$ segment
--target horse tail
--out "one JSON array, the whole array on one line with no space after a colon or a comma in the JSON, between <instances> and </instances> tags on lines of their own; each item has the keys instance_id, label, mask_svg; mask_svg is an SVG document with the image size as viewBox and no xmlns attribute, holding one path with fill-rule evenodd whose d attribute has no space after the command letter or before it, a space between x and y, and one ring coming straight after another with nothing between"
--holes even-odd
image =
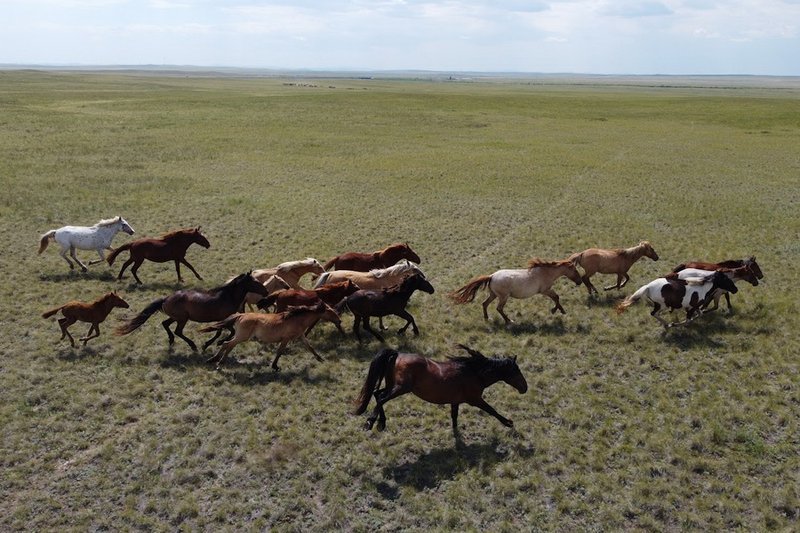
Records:
<instances>
[{"instance_id":1,"label":"horse tail","mask_svg":"<svg viewBox=\"0 0 800 533\"><path fill-rule=\"evenodd\" d=\"M570 262L575 266L581 265L582 260L584 252L578 252L569 256L566 260Z\"/></svg>"},{"instance_id":2,"label":"horse tail","mask_svg":"<svg viewBox=\"0 0 800 533\"><path fill-rule=\"evenodd\" d=\"M50 231L42 235L40 239L40 246L38 252L39 255L46 249L48 245L50 240L54 238L57 230L50 230Z\"/></svg>"},{"instance_id":3,"label":"horse tail","mask_svg":"<svg viewBox=\"0 0 800 533\"><path fill-rule=\"evenodd\" d=\"M116 259L117 255L123 251L130 249L132 243L128 242L130 243L126 243L112 251L107 258L108 265L113 265L113 263Z\"/></svg>"},{"instance_id":4,"label":"horse tail","mask_svg":"<svg viewBox=\"0 0 800 533\"><path fill-rule=\"evenodd\" d=\"M467 284L448 295L457 303L467 303L473 301L478 291L482 288L488 286L493 275L483 275L475 278L468 282Z\"/></svg>"},{"instance_id":5,"label":"horse tail","mask_svg":"<svg viewBox=\"0 0 800 533\"><path fill-rule=\"evenodd\" d=\"M277 300L280 290L274 291L265 297L259 300L256 304L257 308L262 310L266 310L273 305L276 304Z\"/></svg>"},{"instance_id":6,"label":"horse tail","mask_svg":"<svg viewBox=\"0 0 800 533\"><path fill-rule=\"evenodd\" d=\"M329 279L330 273L328 272L324 272L326 273L321 274L313 288L318 288L326 284L328 277Z\"/></svg>"},{"instance_id":7,"label":"horse tail","mask_svg":"<svg viewBox=\"0 0 800 533\"><path fill-rule=\"evenodd\" d=\"M202 328L197 331L199 332L206 333L223 329L229 329L236 321L241 315L241 313L234 313L225 319Z\"/></svg>"},{"instance_id":8,"label":"horse tail","mask_svg":"<svg viewBox=\"0 0 800 533\"><path fill-rule=\"evenodd\" d=\"M66 306L64 305L57 307L47 311L42 314L42 318L48 318L52 316L58 312Z\"/></svg>"},{"instance_id":9,"label":"horse tail","mask_svg":"<svg viewBox=\"0 0 800 533\"><path fill-rule=\"evenodd\" d=\"M141 312L133 318L116 328L114 334L117 336L127 335L137 329L149 319L154 314L161 309L167 298L166 297L155 300L151 303Z\"/></svg>"},{"instance_id":10,"label":"horse tail","mask_svg":"<svg viewBox=\"0 0 800 533\"><path fill-rule=\"evenodd\" d=\"M373 360L370 365L367 377L359 395L354 403L356 406L352 414L359 415L364 413L374 392L379 386L381 381L389 370L393 370L398 353L396 350L386 348L381 351Z\"/></svg>"},{"instance_id":11,"label":"horse tail","mask_svg":"<svg viewBox=\"0 0 800 533\"><path fill-rule=\"evenodd\" d=\"M631 295L624 300L619 304L615 307L617 314L622 314L629 307L637 302L645 293L649 287L649 284L648 284L641 287Z\"/></svg>"},{"instance_id":12,"label":"horse tail","mask_svg":"<svg viewBox=\"0 0 800 533\"><path fill-rule=\"evenodd\" d=\"M339 256L337 256L331 259L323 265L324 270L329 270L334 267L335 267L336 261L338 260Z\"/></svg>"}]
</instances>

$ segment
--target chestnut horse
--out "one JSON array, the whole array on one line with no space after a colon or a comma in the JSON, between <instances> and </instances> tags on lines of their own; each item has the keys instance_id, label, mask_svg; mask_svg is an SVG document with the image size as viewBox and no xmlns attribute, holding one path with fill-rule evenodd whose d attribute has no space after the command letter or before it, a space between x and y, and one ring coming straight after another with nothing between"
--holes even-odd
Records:
<instances>
[{"instance_id":1,"label":"chestnut horse","mask_svg":"<svg viewBox=\"0 0 800 533\"><path fill-rule=\"evenodd\" d=\"M275 312L284 312L291 306L314 306L321 301L334 308L342 299L359 290L358 285L349 280L325 285L316 289L290 289L273 291L266 297L261 299L257 304L259 309L266 310L275 304Z\"/></svg>"},{"instance_id":2,"label":"chestnut horse","mask_svg":"<svg viewBox=\"0 0 800 533\"><path fill-rule=\"evenodd\" d=\"M638 245L623 249L607 249L591 248L570 256L568 260L584 268L582 279L590 295L594 292L600 294L590 281L590 277L596 273L611 274L617 274L617 281L616 285L604 287L604 290L621 289L630 279L627 272L635 262L642 258L647 257L655 261L659 259L658 255L652 246L648 241L641 241Z\"/></svg>"},{"instance_id":3,"label":"chestnut horse","mask_svg":"<svg viewBox=\"0 0 800 533\"><path fill-rule=\"evenodd\" d=\"M153 301L139 314L116 329L115 335L126 335L137 329L159 310L169 317L161 323L169 338L169 345L173 346L175 336L181 337L193 351L198 351L195 343L183 334L183 329L188 321L203 322L213 322L221 320L236 312L242 307L247 292L255 292L267 296L266 288L248 273L243 273L224 285L207 291L195 290L179 290L168 296ZM219 337L221 330L202 346L204 350ZM177 322L174 334L169 327L173 322Z\"/></svg>"},{"instance_id":4,"label":"chestnut horse","mask_svg":"<svg viewBox=\"0 0 800 533\"><path fill-rule=\"evenodd\" d=\"M482 304L483 308L484 319L488 320L488 305L496 298L498 299L497 310L507 324L512 322L503 310L509 297L521 299L530 297L536 294L542 294L549 297L555 302L555 306L551 309L551 313L555 313L558 309L564 315L565 311L560 304L559 297L552 289L553 284L560 276L566 276L577 285L581 285L581 277L572 261L568 260L546 262L538 258L534 258L529 261L527 269L507 269L499 270L490 275L481 276L474 278L464 286L451 293L450 297L457 303L462 304L473 301L478 291L485 286L490 294Z\"/></svg>"},{"instance_id":5,"label":"chestnut horse","mask_svg":"<svg viewBox=\"0 0 800 533\"><path fill-rule=\"evenodd\" d=\"M679 272L686 268L695 268L703 270L708 270L715 271L724 268L735 269L733 268L745 267L749 268L758 279L763 279L763 274L754 256L740 260L727 260L716 263L695 261L684 263L675 267L672 272Z\"/></svg>"},{"instance_id":6,"label":"chestnut horse","mask_svg":"<svg viewBox=\"0 0 800 533\"><path fill-rule=\"evenodd\" d=\"M353 330L360 343L360 325L362 321L365 329L381 342L385 342L384 338L370 327L369 317L381 317L391 315L395 315L406 320L406 324L398 330L398 334L404 334L410 324L415 335L419 335L419 331L413 316L405 309L413 292L419 290L430 294L434 294L434 288L421 274L415 273L404 278L401 283L393 287L376 290L359 290L348 296L336 307L340 315L343 310L349 309L355 316Z\"/></svg>"},{"instance_id":7,"label":"chestnut horse","mask_svg":"<svg viewBox=\"0 0 800 533\"><path fill-rule=\"evenodd\" d=\"M355 405L354 414L358 415L364 413L372 397L376 398L376 405L366 422L365 429L371 430L377 419L379 432L385 429L386 418L383 405L390 400L410 392L432 404L451 404L451 418L454 435L458 438L457 418L460 404L465 403L479 408L495 417L506 427L513 427L513 422L501 415L482 398L483 390L499 381L504 381L522 394L527 391L527 383L516 362L516 358L488 358L479 352L460 344L456 345L468 353L468 357L450 357L448 361L437 362L417 354L402 353L389 349L382 350L371 362L367 376ZM380 388L381 381L385 381L385 388Z\"/></svg>"},{"instance_id":8,"label":"chestnut horse","mask_svg":"<svg viewBox=\"0 0 800 533\"><path fill-rule=\"evenodd\" d=\"M221 331L225 329L233 329L235 333L233 338L223 343L217 354L206 361L219 367L225 360L232 349L238 344L247 340L254 339L264 343L280 343L271 366L274 371L279 371L278 361L288 343L299 338L305 346L319 362L323 360L310 344L305 335L307 329L321 319L327 320L339 326L340 322L338 314L329 306L320 301L316 306L309 307L305 306L293 307L287 311L280 313L240 313L234 314L224 320L203 328L200 332Z\"/></svg>"},{"instance_id":9,"label":"chestnut horse","mask_svg":"<svg viewBox=\"0 0 800 533\"><path fill-rule=\"evenodd\" d=\"M677 272L674 271L664 277L669 278L688 279L702 277L706 277L714 272L720 272L725 274L733 281L744 280L754 286L758 286L759 282L755 273L748 265L735 268L703 269L695 268L684 268ZM710 312L716 310L719 306L719 301L722 295L725 296L729 313L732 309L729 293L721 289L717 289L712 296L715 305L711 308L703 307L707 308L702 312Z\"/></svg>"},{"instance_id":10,"label":"chestnut horse","mask_svg":"<svg viewBox=\"0 0 800 533\"><path fill-rule=\"evenodd\" d=\"M130 257L123 265L117 278L121 280L126 268L132 263L131 272L137 283L142 283L137 275L137 271L145 259L158 263L174 261L179 283L183 281L181 276L180 267L181 263L187 266L199 280L203 279L195 270L191 264L184 258L189 246L196 243L206 248L210 248L210 243L200 232L200 227L178 230L168 233L159 238L147 238L139 239L123 245L112 252L108 258L108 264L112 265L118 254L126 250L130 250Z\"/></svg>"},{"instance_id":11,"label":"chestnut horse","mask_svg":"<svg viewBox=\"0 0 800 533\"><path fill-rule=\"evenodd\" d=\"M402 259L406 259L418 264L421 263L420 257L413 251L407 243L395 243L381 250L370 253L348 252L337 256L328 261L324 266L324 270L349 270L365 272L374 269L378 269L390 267Z\"/></svg>"},{"instance_id":12,"label":"chestnut horse","mask_svg":"<svg viewBox=\"0 0 800 533\"><path fill-rule=\"evenodd\" d=\"M87 341L100 335L99 324L104 321L114 307L129 308L128 304L114 292L109 292L93 302L87 303L76 301L71 301L63 305L47 311L42 314L42 318L48 318L60 311L64 317L57 320L62 332L61 340L68 337L73 348L76 343L67 329L77 321L87 322L91 324L86 336L79 339L86 346ZM94 330L95 334L91 335Z\"/></svg>"}]
</instances>

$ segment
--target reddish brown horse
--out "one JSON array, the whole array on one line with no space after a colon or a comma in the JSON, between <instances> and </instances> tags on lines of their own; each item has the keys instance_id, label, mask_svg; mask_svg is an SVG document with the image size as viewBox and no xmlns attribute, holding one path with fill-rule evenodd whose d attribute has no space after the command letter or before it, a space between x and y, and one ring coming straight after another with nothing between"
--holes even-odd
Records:
<instances>
[{"instance_id":1,"label":"reddish brown horse","mask_svg":"<svg viewBox=\"0 0 800 533\"><path fill-rule=\"evenodd\" d=\"M763 279L763 274L754 256L748 258L740 260L730 260L722 261L717 263L696 261L684 263L675 267L672 272L679 272L684 269L689 268L695 268L703 270L710 270L715 271L725 268L732 269L742 267L748 267L758 279Z\"/></svg>"},{"instance_id":2,"label":"reddish brown horse","mask_svg":"<svg viewBox=\"0 0 800 533\"><path fill-rule=\"evenodd\" d=\"M179 282L183 281L181 276L180 267L181 263L188 267L198 279L202 280L202 278L185 258L188 247L192 244L198 244L206 248L210 248L210 243L200 232L200 227L177 230L166 234L159 238L147 238L139 239L123 245L113 251L108 258L108 264L112 265L118 254L126 250L130 250L130 257L123 265L117 278L122 280L122 275L128 266L132 264L131 272L137 283L142 283L137 275L137 271L145 259L158 263L174 261Z\"/></svg>"},{"instance_id":3,"label":"reddish brown horse","mask_svg":"<svg viewBox=\"0 0 800 533\"><path fill-rule=\"evenodd\" d=\"M72 301L43 313L42 318L48 318L61 310L63 317L58 322L62 332L61 340L68 337L72 346L76 345L68 329L71 325L78 321L87 322L91 324L86 336L79 339L86 346L87 341L100 335L99 324L105 320L114 307L129 308L128 304L114 292L109 292L93 302L89 303L77 301Z\"/></svg>"},{"instance_id":4,"label":"reddish brown horse","mask_svg":"<svg viewBox=\"0 0 800 533\"><path fill-rule=\"evenodd\" d=\"M238 311L242 307L247 292L255 292L266 296L267 292L263 285L253 278L250 273L243 273L222 286L207 291L195 290L180 290L167 297L155 300L136 316L116 329L115 336L127 335L140 327L154 314L160 310L169 317L161 324L168 334L170 347L174 342L175 336L181 337L193 351L198 351L195 343L183 334L183 329L188 321L203 322L215 322L221 320ZM217 331L216 335L203 345L204 350L220 336L221 331ZM173 322L177 322L174 333L168 328Z\"/></svg>"},{"instance_id":5,"label":"reddish brown horse","mask_svg":"<svg viewBox=\"0 0 800 533\"><path fill-rule=\"evenodd\" d=\"M324 266L325 270L350 270L364 272L374 269L382 269L395 265L399 260L406 259L418 264L421 263L419 256L413 251L407 243L396 243L378 251L370 253L348 252L337 256L328 261Z\"/></svg>"},{"instance_id":6,"label":"reddish brown horse","mask_svg":"<svg viewBox=\"0 0 800 533\"><path fill-rule=\"evenodd\" d=\"M281 312L285 311L291 306L312 306L316 305L321 301L334 308L342 299L355 292L360 288L350 279L326 285L311 290L299 289L288 289L271 292L266 298L262 298L257 304L260 309L265 310L275 304L275 312Z\"/></svg>"},{"instance_id":7,"label":"reddish brown horse","mask_svg":"<svg viewBox=\"0 0 800 533\"><path fill-rule=\"evenodd\" d=\"M451 357L448 361L437 362L417 354L407 353L399 354L396 350L384 349L371 362L366 380L357 399L354 414L364 413L373 395L377 404L364 426L369 431L378 420L377 429L381 431L385 428L386 417L382 406L389 400L410 392L426 401L437 404L450 404L453 432L458 437L457 418L460 403L465 403L479 408L495 417L506 427L513 427L513 422L497 413L482 397L484 389L499 381L504 381L521 393L527 392L527 383L516 362L516 358L488 358L479 352L462 345L457 345L469 353L468 357ZM385 388L380 388L380 382L385 380Z\"/></svg>"}]
</instances>

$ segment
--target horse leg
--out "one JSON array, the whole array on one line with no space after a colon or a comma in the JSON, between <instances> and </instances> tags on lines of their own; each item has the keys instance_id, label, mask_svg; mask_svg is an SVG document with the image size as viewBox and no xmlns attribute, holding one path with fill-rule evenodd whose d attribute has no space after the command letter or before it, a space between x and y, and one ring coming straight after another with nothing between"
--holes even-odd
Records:
<instances>
[{"instance_id":1,"label":"horse leg","mask_svg":"<svg viewBox=\"0 0 800 533\"><path fill-rule=\"evenodd\" d=\"M168 318L162 322L162 326L166 331L168 335L169 340L169 344L170 346L174 344L174 335L170 329L169 327L174 321L174 319L170 318Z\"/></svg>"},{"instance_id":2,"label":"horse leg","mask_svg":"<svg viewBox=\"0 0 800 533\"><path fill-rule=\"evenodd\" d=\"M130 256L127 261L123 264L120 271L118 275L118 280L121 280L124 272L128 266L130 266L133 262L134 264L134 259Z\"/></svg>"},{"instance_id":3,"label":"horse leg","mask_svg":"<svg viewBox=\"0 0 800 533\"><path fill-rule=\"evenodd\" d=\"M724 292L724 295L726 300L728 312L729 314L733 313L732 305L731 304L730 297L728 292ZM718 304L719 298L717 298L714 302Z\"/></svg>"},{"instance_id":4,"label":"horse leg","mask_svg":"<svg viewBox=\"0 0 800 533\"><path fill-rule=\"evenodd\" d=\"M359 343L363 341L362 340L360 334L360 326L361 320L362 320L360 315L355 315L354 313L354 316L353 331Z\"/></svg>"},{"instance_id":5,"label":"horse leg","mask_svg":"<svg viewBox=\"0 0 800 533\"><path fill-rule=\"evenodd\" d=\"M500 296L497 306L497 310L504 320L506 325L514 322L504 313L504 307L508 300L508 296Z\"/></svg>"},{"instance_id":6,"label":"horse leg","mask_svg":"<svg viewBox=\"0 0 800 533\"><path fill-rule=\"evenodd\" d=\"M623 275L625 279L623 280L622 284L620 284L618 288L621 289L625 286L630 279L629 275L625 272L621 275Z\"/></svg>"},{"instance_id":7,"label":"horse leg","mask_svg":"<svg viewBox=\"0 0 800 533\"><path fill-rule=\"evenodd\" d=\"M657 314L661 311L661 305L654 302L654 307L650 314L654 318L658 320L665 329L668 329L671 325L668 323Z\"/></svg>"},{"instance_id":8,"label":"horse leg","mask_svg":"<svg viewBox=\"0 0 800 533\"><path fill-rule=\"evenodd\" d=\"M92 260L88 262L89 267L90 266L96 264L101 263L106 261L104 253L102 248L101 248L96 249L96 250L99 256L99 260Z\"/></svg>"},{"instance_id":9,"label":"horse leg","mask_svg":"<svg viewBox=\"0 0 800 533\"><path fill-rule=\"evenodd\" d=\"M488 312L488 305L498 296L494 292L493 293L490 288L488 297L482 302L483 312L485 321L489 321Z\"/></svg>"},{"instance_id":10,"label":"horse leg","mask_svg":"<svg viewBox=\"0 0 800 533\"><path fill-rule=\"evenodd\" d=\"M619 284L622 282L623 276L625 276L625 274L619 273L617 273L617 280L616 285L612 285L604 287L604 290L607 291L614 289L619 289L623 286Z\"/></svg>"},{"instance_id":11,"label":"horse leg","mask_svg":"<svg viewBox=\"0 0 800 533\"><path fill-rule=\"evenodd\" d=\"M85 347L89 339L99 337L99 323L93 323L90 327L85 337L78 339L83 342ZM97 334L92 335L93 330Z\"/></svg>"},{"instance_id":12,"label":"horse leg","mask_svg":"<svg viewBox=\"0 0 800 533\"><path fill-rule=\"evenodd\" d=\"M555 305L551 310L551 314L554 314L558 309L563 314L567 314L561 305L559 297L551 288L546 291L541 292L550 298L554 301Z\"/></svg>"},{"instance_id":13,"label":"horse leg","mask_svg":"<svg viewBox=\"0 0 800 533\"><path fill-rule=\"evenodd\" d=\"M593 292L599 295L599 291L596 288L591 282L590 280L591 274L587 273L584 273L583 277L582 275L582 280L584 284L587 288L588 294L591 296Z\"/></svg>"},{"instance_id":14,"label":"horse leg","mask_svg":"<svg viewBox=\"0 0 800 533\"><path fill-rule=\"evenodd\" d=\"M284 339L280 344L276 352L276 354L271 366L274 372L280 371L277 363L283 351L287 345L289 341Z\"/></svg>"},{"instance_id":15,"label":"horse leg","mask_svg":"<svg viewBox=\"0 0 800 533\"><path fill-rule=\"evenodd\" d=\"M181 284L183 282L180 271L180 262L179 258L174 260L176 272L177 274L178 280Z\"/></svg>"},{"instance_id":16,"label":"horse leg","mask_svg":"<svg viewBox=\"0 0 800 533\"><path fill-rule=\"evenodd\" d=\"M75 347L75 343L73 338L69 332L68 332L67 328L76 322L76 319L64 317L58 320L59 325L62 331L62 336L59 340L63 340L65 336L69 338L72 347Z\"/></svg>"},{"instance_id":17,"label":"horse leg","mask_svg":"<svg viewBox=\"0 0 800 533\"><path fill-rule=\"evenodd\" d=\"M392 388L376 399L376 406L367 421L366 429L371 429L377 418L378 423L377 428L379 432L385 430L386 418L383 405L392 399L407 393L410 392L410 387L406 387L395 384Z\"/></svg>"},{"instance_id":18,"label":"horse leg","mask_svg":"<svg viewBox=\"0 0 800 533\"><path fill-rule=\"evenodd\" d=\"M224 342L216 354L212 357L207 360L208 363L216 363L216 368L219 368L224 362L227 358L229 354L236 345L241 341L234 338L234 339Z\"/></svg>"},{"instance_id":19,"label":"horse leg","mask_svg":"<svg viewBox=\"0 0 800 533\"><path fill-rule=\"evenodd\" d=\"M310 344L309 340L304 336L306 335L301 335L300 338L301 341L312 354L313 354L317 361L321 362L325 361L324 360L314 349Z\"/></svg>"},{"instance_id":20,"label":"horse leg","mask_svg":"<svg viewBox=\"0 0 800 533\"><path fill-rule=\"evenodd\" d=\"M384 331L388 330L388 327L385 327L383 323L383 317L378 317L379 319L379 323L378 328L380 331Z\"/></svg>"},{"instance_id":21,"label":"horse leg","mask_svg":"<svg viewBox=\"0 0 800 533\"><path fill-rule=\"evenodd\" d=\"M77 263L81 268L83 272L87 272L89 270L88 269L85 264L82 263L77 257L76 253L76 249L74 246L70 246L70 255Z\"/></svg>"},{"instance_id":22,"label":"horse leg","mask_svg":"<svg viewBox=\"0 0 800 533\"><path fill-rule=\"evenodd\" d=\"M382 343L386 343L383 337L371 328L369 320L371 318L368 316L364 316L363 319L363 324L365 329L369 332L377 339Z\"/></svg>"},{"instance_id":23,"label":"horse leg","mask_svg":"<svg viewBox=\"0 0 800 533\"><path fill-rule=\"evenodd\" d=\"M203 280L203 279L196 271L193 267L185 258L181 258L180 261L182 263L190 269L199 280Z\"/></svg>"},{"instance_id":24,"label":"horse leg","mask_svg":"<svg viewBox=\"0 0 800 533\"><path fill-rule=\"evenodd\" d=\"M189 345L193 352L197 352L197 347L195 343L190 339L183 334L183 329L186 324L189 320L185 320L181 321L178 321L175 330L175 335L179 337L185 341Z\"/></svg>"},{"instance_id":25,"label":"horse leg","mask_svg":"<svg viewBox=\"0 0 800 533\"><path fill-rule=\"evenodd\" d=\"M143 258L139 259L134 259L134 264L131 268L131 273L135 279L138 284L142 284L141 280L138 277L137 272L139 268L142 264L144 260Z\"/></svg>"},{"instance_id":26,"label":"horse leg","mask_svg":"<svg viewBox=\"0 0 800 533\"><path fill-rule=\"evenodd\" d=\"M511 420L507 419L501 415L492 407L481 397L474 400L466 402L473 406L477 407L490 414L500 421L504 426L509 427L513 427L513 423Z\"/></svg>"},{"instance_id":27,"label":"horse leg","mask_svg":"<svg viewBox=\"0 0 800 533\"><path fill-rule=\"evenodd\" d=\"M414 333L417 337L419 334L419 330L412 315L404 309L394 314L395 315L408 321L406 323L399 331L398 329L398 334L404 334L410 324Z\"/></svg>"},{"instance_id":28,"label":"horse leg","mask_svg":"<svg viewBox=\"0 0 800 533\"><path fill-rule=\"evenodd\" d=\"M458 434L457 422L459 411L459 403L451 403L451 416L452 426L454 434Z\"/></svg>"},{"instance_id":29,"label":"horse leg","mask_svg":"<svg viewBox=\"0 0 800 533\"><path fill-rule=\"evenodd\" d=\"M219 338L222 332L222 329L218 329L212 338L205 342L202 348L204 352L217 338ZM228 340L230 340L230 337L227 338L222 340L219 344L221 344Z\"/></svg>"},{"instance_id":30,"label":"horse leg","mask_svg":"<svg viewBox=\"0 0 800 533\"><path fill-rule=\"evenodd\" d=\"M69 249L69 247L62 246L61 250L59 254L68 264L71 270L75 269L74 268L74 265L67 256L67 253Z\"/></svg>"}]
</instances>

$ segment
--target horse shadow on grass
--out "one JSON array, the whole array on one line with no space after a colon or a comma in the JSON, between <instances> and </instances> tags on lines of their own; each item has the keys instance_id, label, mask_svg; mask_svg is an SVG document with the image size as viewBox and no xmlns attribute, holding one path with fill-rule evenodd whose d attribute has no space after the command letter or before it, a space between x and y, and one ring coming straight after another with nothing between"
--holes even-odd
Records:
<instances>
[{"instance_id":1,"label":"horse shadow on grass","mask_svg":"<svg viewBox=\"0 0 800 533\"><path fill-rule=\"evenodd\" d=\"M535 334L553 336L562 336L571 332L565 324L563 318L558 316L539 322L534 321L518 322L514 322L506 326L507 330L514 334Z\"/></svg>"},{"instance_id":2,"label":"horse shadow on grass","mask_svg":"<svg viewBox=\"0 0 800 533\"><path fill-rule=\"evenodd\" d=\"M223 377L232 384L248 386L268 385L272 383L290 384L299 381L309 385L319 385L335 381L328 373L311 373L311 368L307 365L297 369L287 369L282 367L280 371L276 372L266 363L239 363L232 366L226 365L218 370Z\"/></svg>"},{"instance_id":3,"label":"horse shadow on grass","mask_svg":"<svg viewBox=\"0 0 800 533\"><path fill-rule=\"evenodd\" d=\"M714 338L714 334L734 334L743 331L737 324L720 315L711 313L700 317L688 325L684 326L678 326L668 329L662 330L661 336L664 342L684 350L700 347L715 348L723 347L724 343Z\"/></svg>"},{"instance_id":4,"label":"horse shadow on grass","mask_svg":"<svg viewBox=\"0 0 800 533\"><path fill-rule=\"evenodd\" d=\"M624 300L624 295L618 294L612 294L606 293L600 296L593 294L586 297L586 304L587 308L592 308L596 307L603 308L615 308L620 302Z\"/></svg>"},{"instance_id":5,"label":"horse shadow on grass","mask_svg":"<svg viewBox=\"0 0 800 533\"><path fill-rule=\"evenodd\" d=\"M116 279L111 271L94 271L90 270L86 272L82 272L78 269L56 273L39 273L39 280L45 282L62 283L62 282L82 280L89 280L109 282L114 282Z\"/></svg>"},{"instance_id":6,"label":"horse shadow on grass","mask_svg":"<svg viewBox=\"0 0 800 533\"><path fill-rule=\"evenodd\" d=\"M389 499L396 499L399 495L398 485L411 486L418 491L435 488L444 480L451 479L461 472L476 469L488 474L497 464L507 459L509 452L496 438L484 443L464 444L460 437L456 437L455 449L451 447L441 448L420 454L417 458L400 464L384 467L382 477L394 483L382 481L376 486L380 494ZM515 456L528 457L534 454L534 449L515 446Z\"/></svg>"}]
</instances>

